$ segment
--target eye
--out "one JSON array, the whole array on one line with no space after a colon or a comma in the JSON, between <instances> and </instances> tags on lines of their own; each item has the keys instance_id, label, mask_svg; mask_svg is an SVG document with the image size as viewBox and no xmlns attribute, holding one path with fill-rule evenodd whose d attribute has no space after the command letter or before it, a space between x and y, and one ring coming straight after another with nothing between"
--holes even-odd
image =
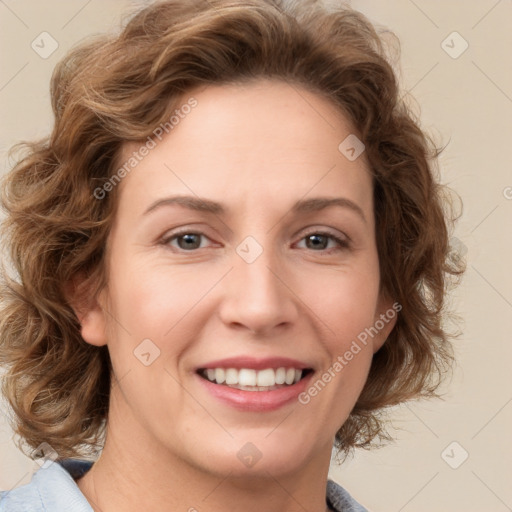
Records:
<instances>
[{"instance_id":1,"label":"eye","mask_svg":"<svg viewBox=\"0 0 512 512\"><path fill-rule=\"evenodd\" d=\"M340 250L346 249L350 247L349 240L341 238L329 232L315 231L304 236L301 241L305 241L305 248L310 249L316 252L320 252L339 249ZM207 236L199 232L185 231L180 233L175 233L162 239L161 244L166 246L170 246L179 251L193 251L199 249L205 248L207 244L205 241L211 241Z\"/></svg>"},{"instance_id":2,"label":"eye","mask_svg":"<svg viewBox=\"0 0 512 512\"><path fill-rule=\"evenodd\" d=\"M192 250L203 248L202 240L210 240L204 234L197 232L183 232L181 233L177 233L163 239L161 243L164 245L170 245L171 247L186 251L194 251Z\"/></svg>"},{"instance_id":3,"label":"eye","mask_svg":"<svg viewBox=\"0 0 512 512\"><path fill-rule=\"evenodd\" d=\"M329 249L336 249L337 246L340 249L347 249L350 245L348 240L336 236L331 233L327 232L311 232L303 237L300 241L305 240L306 248L311 249L317 252L321 251L325 251ZM332 244L329 246L330 242Z\"/></svg>"}]
</instances>

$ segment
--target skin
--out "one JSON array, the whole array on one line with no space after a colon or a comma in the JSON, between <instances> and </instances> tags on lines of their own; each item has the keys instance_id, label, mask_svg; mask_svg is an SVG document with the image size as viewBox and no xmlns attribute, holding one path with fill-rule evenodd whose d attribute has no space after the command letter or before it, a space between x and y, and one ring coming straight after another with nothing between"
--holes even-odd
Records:
<instances>
[{"instance_id":1,"label":"skin","mask_svg":"<svg viewBox=\"0 0 512 512\"><path fill-rule=\"evenodd\" d=\"M106 442L101 458L77 483L96 511L182 510L215 511L324 511L326 482L335 433L346 420L367 379L373 353L381 347L395 323L391 320L306 406L295 401L271 412L241 412L213 398L203 387L194 372L201 363L237 355L292 357L309 363L316 371L313 382L349 349L351 342L393 305L379 293L379 270L373 210L372 183L364 153L352 163L337 148L354 129L330 102L318 95L280 81L258 80L244 85L210 86L184 96L197 98L198 105L122 180L118 208L108 244L108 287L91 303L77 309L84 340L94 345L108 345L114 369ZM223 203L226 214L193 211L174 203L143 214L155 200L178 194L190 195ZM333 206L317 212L291 213L294 202L313 197L343 197L358 205L364 217L347 207ZM235 250L247 236L252 236L264 250L254 262L248 264ZM143 339L151 339L161 354L147 367L132 353ZM261 459L251 468L241 463L236 453L249 441L261 451ZM206 236L191 239L200 247L191 249L182 238L168 239L180 228ZM350 242L347 248L328 238L314 244L308 235L325 232ZM140 145L126 144L120 162L124 162Z\"/></svg>"}]
</instances>

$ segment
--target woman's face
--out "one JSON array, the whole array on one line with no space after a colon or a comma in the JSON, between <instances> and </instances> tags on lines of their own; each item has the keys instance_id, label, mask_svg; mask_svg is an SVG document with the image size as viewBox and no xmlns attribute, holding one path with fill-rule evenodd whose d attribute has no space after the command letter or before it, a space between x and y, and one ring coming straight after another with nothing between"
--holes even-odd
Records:
<instances>
[{"instance_id":1,"label":"woman's face","mask_svg":"<svg viewBox=\"0 0 512 512\"><path fill-rule=\"evenodd\" d=\"M346 420L366 381L372 357L393 326L393 321L377 322L392 305L379 298L379 268L375 237L371 179L365 157L353 136L339 146L353 132L346 120L328 101L306 90L280 82L263 80L242 86L211 86L185 96L179 119L164 137L155 137L144 151L139 144L126 144L119 167L136 157L120 184L120 199L109 241L109 283L90 312L82 318L82 337L94 345L108 344L115 375L110 404L109 435L127 449L182 462L210 473L254 474L267 471L275 475L327 463L335 434ZM264 390L234 389L237 384L216 383L225 380L242 385L260 384ZM281 380L303 377L291 386Z\"/></svg>"}]
</instances>

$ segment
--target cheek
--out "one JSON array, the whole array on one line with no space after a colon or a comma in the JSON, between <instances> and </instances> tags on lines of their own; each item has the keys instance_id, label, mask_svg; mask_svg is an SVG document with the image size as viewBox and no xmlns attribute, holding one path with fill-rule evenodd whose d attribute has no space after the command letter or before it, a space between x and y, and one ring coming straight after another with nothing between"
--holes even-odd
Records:
<instances>
[{"instance_id":1,"label":"cheek","mask_svg":"<svg viewBox=\"0 0 512 512\"><path fill-rule=\"evenodd\" d=\"M311 279L304 279L304 282L317 282L314 287L304 288L304 296L320 319L324 321L331 335L330 337L333 343L339 342L342 348L347 339L355 337L366 328L373 324L379 295L379 273L375 265L366 265L359 268L349 267L337 270L333 270L320 279L311 275Z\"/></svg>"},{"instance_id":2,"label":"cheek","mask_svg":"<svg viewBox=\"0 0 512 512\"><path fill-rule=\"evenodd\" d=\"M322 331L322 347L326 354L325 365L300 398L301 403L306 404L311 402L320 416L324 414L333 425L339 427L347 418L361 393L368 376L373 356L372 338L365 331L373 325L378 293L378 280L372 278L370 274L357 274L353 272L337 278L335 287L332 280L325 283L325 293L317 293L310 297L315 302L314 311L318 311L319 321L317 325Z\"/></svg>"},{"instance_id":3,"label":"cheek","mask_svg":"<svg viewBox=\"0 0 512 512\"><path fill-rule=\"evenodd\" d=\"M190 334L191 325L187 315L200 298L201 288L197 282L195 287L191 282L192 276L180 269L174 272L156 270L149 266L125 261L112 271L110 285L109 346L109 350L115 374L120 381L120 385L115 396L118 404L129 404L134 411L145 411L140 416L148 425L168 416L170 412L161 403L172 403L180 410L185 410L177 381L175 362L186 349Z\"/></svg>"},{"instance_id":4,"label":"cheek","mask_svg":"<svg viewBox=\"0 0 512 512\"><path fill-rule=\"evenodd\" d=\"M164 386L170 391L173 387L174 380L163 370L170 372L175 377L177 363L190 345L192 339L196 339L208 316L206 311L208 292L226 270L217 268L200 274L190 266L178 266L174 268L160 263L154 264L147 262L141 263L134 259L130 263L126 260L111 273L111 314L108 319L109 327L109 350L116 375L122 376L129 372L133 375L141 373L139 382L157 389L153 381L159 373L171 381ZM148 367L141 365L148 356L151 363Z\"/></svg>"},{"instance_id":5,"label":"cheek","mask_svg":"<svg viewBox=\"0 0 512 512\"><path fill-rule=\"evenodd\" d=\"M174 269L149 263L140 265L136 263L129 267L127 266L114 273L112 281L114 286L112 293L115 301L113 307L119 316L118 320L125 323L128 331L147 337L153 336L158 339L162 339L181 321L208 290L211 286L207 280L193 272L191 268L179 267Z\"/></svg>"},{"instance_id":6,"label":"cheek","mask_svg":"<svg viewBox=\"0 0 512 512\"><path fill-rule=\"evenodd\" d=\"M348 399L355 399L359 394L367 378L373 355L372 336L368 333L374 324L379 292L379 276L376 257L359 268L352 267L333 272L319 281L315 288L310 288L308 295L304 290L304 295L319 319L318 327L322 330L324 347L328 355L327 366L320 377L322 381L332 383L331 390L341 394Z\"/></svg>"}]
</instances>

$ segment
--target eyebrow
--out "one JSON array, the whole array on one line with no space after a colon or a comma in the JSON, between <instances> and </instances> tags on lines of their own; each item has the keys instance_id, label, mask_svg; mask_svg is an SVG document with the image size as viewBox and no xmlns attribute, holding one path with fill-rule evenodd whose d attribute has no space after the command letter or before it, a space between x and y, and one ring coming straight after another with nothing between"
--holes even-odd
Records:
<instances>
[{"instance_id":1,"label":"eyebrow","mask_svg":"<svg viewBox=\"0 0 512 512\"><path fill-rule=\"evenodd\" d=\"M226 213L226 208L220 203L207 199L191 196L181 195L177 195L157 200L151 204L145 211L143 215L146 215L153 211L162 207L177 204L188 209L198 211L221 215ZM356 203L347 198L338 197L334 198L324 197L313 198L298 200L293 206L291 211L295 213L304 213L317 212L335 206L346 208L358 214L366 224L367 221L363 211Z\"/></svg>"}]
</instances>

